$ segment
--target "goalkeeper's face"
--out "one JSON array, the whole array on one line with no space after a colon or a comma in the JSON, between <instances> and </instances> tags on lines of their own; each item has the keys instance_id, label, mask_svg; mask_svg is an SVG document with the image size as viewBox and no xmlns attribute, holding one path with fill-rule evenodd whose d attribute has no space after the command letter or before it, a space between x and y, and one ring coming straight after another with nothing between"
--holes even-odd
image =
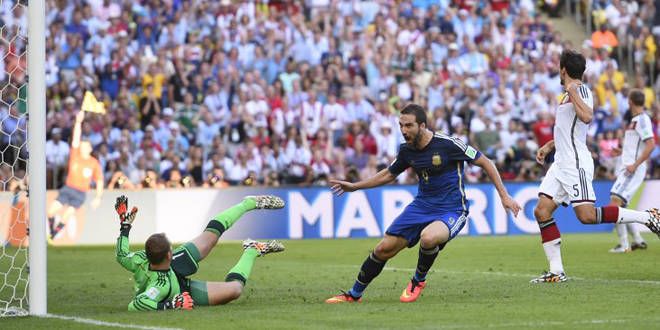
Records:
<instances>
[{"instance_id":1,"label":"goalkeeper's face","mask_svg":"<svg viewBox=\"0 0 660 330\"><path fill-rule=\"evenodd\" d=\"M145 244L145 251L147 255L147 258L152 266L165 266L169 267L172 258L172 254L171 245L164 233L158 233L150 236L147 240Z\"/></svg>"}]
</instances>

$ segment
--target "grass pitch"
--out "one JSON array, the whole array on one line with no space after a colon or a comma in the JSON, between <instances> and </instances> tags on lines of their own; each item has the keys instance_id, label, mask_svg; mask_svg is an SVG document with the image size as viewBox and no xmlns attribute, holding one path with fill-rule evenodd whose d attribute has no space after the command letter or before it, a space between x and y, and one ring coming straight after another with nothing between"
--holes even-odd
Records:
<instances>
[{"instance_id":1,"label":"grass pitch","mask_svg":"<svg viewBox=\"0 0 660 330\"><path fill-rule=\"evenodd\" d=\"M127 312L126 307L132 296L132 282L129 274L115 262L113 247L69 248L50 248L48 252L48 306L51 313L131 326L191 329L253 329L257 328L278 329L352 328L367 329L432 329L539 328L642 329L657 328L660 321L657 306L660 294L660 244L655 236L647 235L649 250L614 256L606 251L617 242L613 234L564 235L563 250L564 262L570 281L565 283L536 285L527 282L548 267L538 236L480 237L458 237L441 253L428 277L428 285L421 298L413 304L402 304L398 300L416 264L417 248L405 250L387 264L386 270L368 287L362 304L325 305L323 300L351 287L362 262L378 239L284 241L288 251L258 259L243 296L239 300L224 306L202 307L187 312L179 311L136 313ZM194 278L205 280L222 280L238 258L242 250L237 242L221 243L202 264ZM0 329L85 329L95 326L66 320L29 317L0 320Z\"/></svg>"}]
</instances>

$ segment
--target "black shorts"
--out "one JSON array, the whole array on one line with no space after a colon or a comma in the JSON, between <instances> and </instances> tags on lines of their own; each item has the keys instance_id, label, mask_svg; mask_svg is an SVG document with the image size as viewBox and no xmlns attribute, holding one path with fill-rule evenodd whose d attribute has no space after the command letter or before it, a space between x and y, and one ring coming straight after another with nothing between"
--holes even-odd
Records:
<instances>
[{"instance_id":1,"label":"black shorts","mask_svg":"<svg viewBox=\"0 0 660 330\"><path fill-rule=\"evenodd\" d=\"M64 185L59 191L58 195L56 199L59 202L64 205L68 205L73 207L77 209L85 202L86 197L86 193L71 187Z\"/></svg>"},{"instance_id":2,"label":"black shorts","mask_svg":"<svg viewBox=\"0 0 660 330\"><path fill-rule=\"evenodd\" d=\"M182 292L186 291L190 291L190 279L187 277L194 274L197 272L199 266L193 255L189 250L191 243L187 243L181 246L180 246L173 251L171 266L172 269L176 275Z\"/></svg>"}]
</instances>

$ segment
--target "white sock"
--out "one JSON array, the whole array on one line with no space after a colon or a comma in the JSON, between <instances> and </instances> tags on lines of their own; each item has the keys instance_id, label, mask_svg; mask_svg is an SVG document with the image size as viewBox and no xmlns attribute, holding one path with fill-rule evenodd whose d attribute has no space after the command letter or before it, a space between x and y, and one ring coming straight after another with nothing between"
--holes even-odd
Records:
<instances>
[{"instance_id":1,"label":"white sock","mask_svg":"<svg viewBox=\"0 0 660 330\"><path fill-rule=\"evenodd\" d=\"M561 243L561 238L557 238L557 239L543 243L543 247L550 267L550 272L557 274L564 272L563 265L561 257L561 249L560 251Z\"/></svg>"},{"instance_id":2,"label":"white sock","mask_svg":"<svg viewBox=\"0 0 660 330\"><path fill-rule=\"evenodd\" d=\"M650 215L648 212L642 211L638 211L619 207L619 218L617 223L636 223L645 224L648 222Z\"/></svg>"},{"instance_id":3,"label":"white sock","mask_svg":"<svg viewBox=\"0 0 660 330\"><path fill-rule=\"evenodd\" d=\"M644 240L642 236L641 235L639 225L635 224L636 223L626 224L629 233L633 236L633 239L635 243L640 244L644 242Z\"/></svg>"},{"instance_id":4,"label":"white sock","mask_svg":"<svg viewBox=\"0 0 660 330\"><path fill-rule=\"evenodd\" d=\"M629 249L630 248L628 239L628 235L626 226L629 226L633 224L621 224L617 223L615 226L618 236L621 247L625 249Z\"/></svg>"}]
</instances>

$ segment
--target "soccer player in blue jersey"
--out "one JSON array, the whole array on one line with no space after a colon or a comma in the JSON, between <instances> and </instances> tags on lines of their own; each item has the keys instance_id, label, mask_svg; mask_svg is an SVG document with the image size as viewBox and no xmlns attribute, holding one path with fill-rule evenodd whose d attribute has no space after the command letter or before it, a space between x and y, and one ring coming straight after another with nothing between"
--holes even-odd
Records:
<instances>
[{"instance_id":1,"label":"soccer player in blue jersey","mask_svg":"<svg viewBox=\"0 0 660 330\"><path fill-rule=\"evenodd\" d=\"M387 230L383 238L364 262L353 286L349 291L327 299L326 303L360 302L363 292L371 281L380 274L387 261L406 247L413 247L420 241L418 262L414 275L400 297L401 302L415 302L426 285L426 276L438 254L450 240L454 238L464 226L468 216L468 202L465 195L463 177L465 160L483 168L497 189L504 208L517 216L520 206L510 197L501 180L496 168L488 158L475 149L456 138L430 131L426 125L426 112L421 106L414 104L407 104L401 112L399 121L400 129L406 142L401 145L396 159L390 166L368 179L354 183L337 180L330 180L333 192L338 195L348 192L380 186L394 181L397 176L409 167L414 169L419 179L418 194L415 198L393 222Z\"/></svg>"}]
</instances>

